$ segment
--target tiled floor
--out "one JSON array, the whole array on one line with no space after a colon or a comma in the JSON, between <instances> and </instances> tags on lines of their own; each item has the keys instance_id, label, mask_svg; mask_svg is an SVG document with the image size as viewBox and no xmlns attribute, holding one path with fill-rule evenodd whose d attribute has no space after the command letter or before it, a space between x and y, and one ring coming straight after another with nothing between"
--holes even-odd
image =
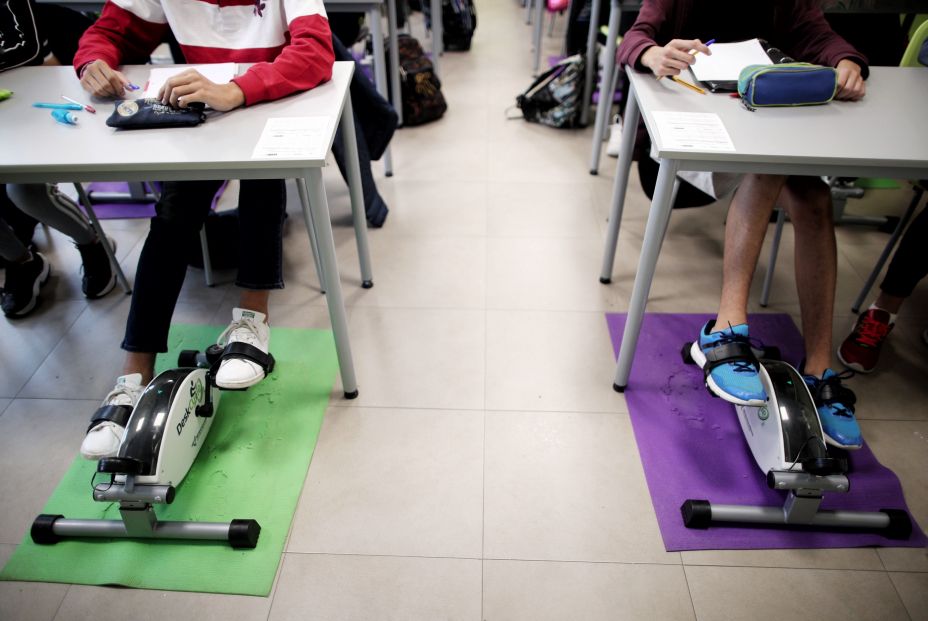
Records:
<instances>
[{"instance_id":1,"label":"tiled floor","mask_svg":"<svg viewBox=\"0 0 928 621\"><path fill-rule=\"evenodd\" d=\"M56 584L0 583L0 619L273 619L534 620L549 619L928 619L928 555L925 550L881 549L666 553L660 538L623 397L611 390L613 363L603 312L626 309L648 206L633 174L613 286L602 286L597 279L615 160L604 158L598 178L587 173L591 131L559 131L505 118L515 96L531 82L530 32L516 0L479 0L479 25L471 52L445 55L441 78L450 109L439 123L399 131L393 143L396 176L378 182L392 210L385 229L371 231L376 287L361 290L352 232L346 226L347 192L332 168L327 175L361 397L348 403L335 388L273 593L265 598L107 589ZM119 292L89 304L79 295L78 256L61 236L40 232L36 238L57 269L41 312L23 321L0 323L0 564L8 559L76 451L88 416L120 370L119 344L129 303ZM882 461L899 473L915 518L928 527L928 352L918 338L928 323L928 287L923 285L906 305L877 374L854 379L865 435ZM654 311L713 312L718 302L725 204L674 214L648 307ZM300 216L288 223L285 270L288 288L273 298L272 322L283 327L328 326ZM842 339L853 319L849 307L887 237L870 229L842 228L839 234L839 276L835 336ZM177 321L225 323L237 295L228 283L207 290L200 272L191 271L176 314ZM799 313L792 274L792 232L787 226L770 311ZM130 279L147 226L143 221L106 222ZM903 190L875 198L900 210L908 198ZM545 39L545 53L558 53L561 37Z\"/></svg>"}]
</instances>

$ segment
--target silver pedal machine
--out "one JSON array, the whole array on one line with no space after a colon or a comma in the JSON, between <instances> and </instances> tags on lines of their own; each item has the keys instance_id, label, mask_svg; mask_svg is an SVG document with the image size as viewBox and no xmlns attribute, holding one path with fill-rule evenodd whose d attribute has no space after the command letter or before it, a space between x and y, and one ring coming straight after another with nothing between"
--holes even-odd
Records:
<instances>
[{"instance_id":1,"label":"silver pedal machine","mask_svg":"<svg viewBox=\"0 0 928 621\"><path fill-rule=\"evenodd\" d=\"M883 509L879 511L821 510L820 506L825 493L845 493L850 490L846 458L829 455L815 404L806 383L796 369L783 361L762 358L758 369L769 400L762 406L735 405L740 425L757 465L766 476L766 482L769 488L786 492L783 506L762 506L715 504L707 500L687 499L680 508L686 528L707 529L714 523L743 523L824 529L837 528L876 531L889 539L898 540L908 539L912 531L911 519L905 510ZM681 352L684 362L692 364L691 346L687 343Z\"/></svg>"},{"instance_id":2,"label":"silver pedal machine","mask_svg":"<svg viewBox=\"0 0 928 621\"><path fill-rule=\"evenodd\" d=\"M121 538L202 540L225 541L234 549L252 549L256 547L261 527L255 519L237 519L227 522L159 521L152 505L172 503L178 486L186 475L205 441L218 406L220 392L214 383L214 372L223 354L223 348L212 346L204 353L188 350L181 353L178 362L179 368L164 371L152 380L144 390L126 425L126 430L116 457L99 460L97 472L110 474L110 481L93 485L93 499L100 502L119 502L121 520L89 519L70 519L60 515L41 514L33 521L31 539L38 544L54 544L64 538Z\"/></svg>"}]
</instances>

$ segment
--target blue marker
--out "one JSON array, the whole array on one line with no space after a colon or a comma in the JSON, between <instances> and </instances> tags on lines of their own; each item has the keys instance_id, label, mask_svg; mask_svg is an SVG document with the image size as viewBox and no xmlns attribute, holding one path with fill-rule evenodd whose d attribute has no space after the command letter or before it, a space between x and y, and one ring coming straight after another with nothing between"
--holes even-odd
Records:
<instances>
[{"instance_id":1,"label":"blue marker","mask_svg":"<svg viewBox=\"0 0 928 621\"><path fill-rule=\"evenodd\" d=\"M77 125L78 119L76 115L64 109L55 109L51 111L51 116L59 123L67 125Z\"/></svg>"},{"instance_id":2,"label":"blue marker","mask_svg":"<svg viewBox=\"0 0 928 621\"><path fill-rule=\"evenodd\" d=\"M139 90L140 88L139 86L131 83L129 83L126 87L128 90L133 91Z\"/></svg>"},{"instance_id":3,"label":"blue marker","mask_svg":"<svg viewBox=\"0 0 928 621\"><path fill-rule=\"evenodd\" d=\"M79 111L83 109L80 105L69 103L53 103L38 102L31 104L37 108L44 108L56 110L72 110Z\"/></svg>"}]
</instances>

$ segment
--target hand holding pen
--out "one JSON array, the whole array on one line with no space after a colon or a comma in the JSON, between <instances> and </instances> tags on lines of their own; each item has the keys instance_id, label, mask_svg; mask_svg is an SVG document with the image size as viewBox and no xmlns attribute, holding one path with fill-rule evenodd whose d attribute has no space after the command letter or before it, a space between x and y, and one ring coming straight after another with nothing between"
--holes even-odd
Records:
<instances>
[{"instance_id":1,"label":"hand holding pen","mask_svg":"<svg viewBox=\"0 0 928 621\"><path fill-rule=\"evenodd\" d=\"M87 64L81 69L80 80L82 87L91 94L98 97L123 97L126 90L137 90L138 88L129 81L124 74L117 70L113 69L103 60L96 60Z\"/></svg>"},{"instance_id":2,"label":"hand holding pen","mask_svg":"<svg viewBox=\"0 0 928 621\"><path fill-rule=\"evenodd\" d=\"M664 76L674 76L696 62L694 56L698 53L711 54L709 46L714 40L705 45L698 39L690 40L674 39L664 46L653 46L649 48L642 54L640 62L654 73L659 79Z\"/></svg>"}]
</instances>

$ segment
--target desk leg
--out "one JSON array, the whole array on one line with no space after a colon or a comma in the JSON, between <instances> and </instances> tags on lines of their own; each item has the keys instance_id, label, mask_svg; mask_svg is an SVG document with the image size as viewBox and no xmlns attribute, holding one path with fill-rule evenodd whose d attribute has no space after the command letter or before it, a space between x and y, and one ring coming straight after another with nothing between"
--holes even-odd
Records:
<instances>
[{"instance_id":1,"label":"desk leg","mask_svg":"<svg viewBox=\"0 0 928 621\"><path fill-rule=\"evenodd\" d=\"M376 88L378 92L384 99L388 98L386 73L384 65L386 60L382 28L381 18L379 9L373 9L368 12L368 19L370 23L374 57L373 62ZM385 169L385 175L389 177L393 175L392 164L392 156L389 145L383 156Z\"/></svg>"},{"instance_id":2,"label":"desk leg","mask_svg":"<svg viewBox=\"0 0 928 621\"><path fill-rule=\"evenodd\" d=\"M83 206L92 226L96 233L110 262L111 267L115 271L117 279L126 294L131 294L132 290L125 275L124 274L104 231L98 220L94 211L90 200L81 183L73 183L78 195L79 200Z\"/></svg>"},{"instance_id":3,"label":"desk leg","mask_svg":"<svg viewBox=\"0 0 928 621\"><path fill-rule=\"evenodd\" d=\"M319 279L321 292L324 296L326 292L325 276L321 265L318 248L319 244L311 211L304 208L303 210L304 220L311 243L311 248L317 275ZM309 205L309 197L305 179L297 177L296 182L301 206Z\"/></svg>"},{"instance_id":4,"label":"desk leg","mask_svg":"<svg viewBox=\"0 0 928 621\"><path fill-rule=\"evenodd\" d=\"M390 77L392 88L392 104L398 116L398 125L402 127L403 121L403 116L401 92L399 65L398 38L398 25L396 3L397 0L388 0L389 58Z\"/></svg>"},{"instance_id":5,"label":"desk leg","mask_svg":"<svg viewBox=\"0 0 928 621\"><path fill-rule=\"evenodd\" d=\"M371 263L367 234L367 224L357 146L356 132L350 92L346 96L341 118L342 137L346 158L346 164L353 220L362 278L362 287L366 289L373 287Z\"/></svg>"},{"instance_id":6,"label":"desk leg","mask_svg":"<svg viewBox=\"0 0 928 621\"><path fill-rule=\"evenodd\" d=\"M546 0L536 0L535 7L535 22L533 25L534 51L533 74L537 75L540 71L543 37L543 19Z\"/></svg>"},{"instance_id":7,"label":"desk leg","mask_svg":"<svg viewBox=\"0 0 928 621\"><path fill-rule=\"evenodd\" d=\"M311 243L318 242L318 249L327 290L326 298L335 341L344 394L347 399L353 399L359 396L348 334L347 319L338 271L334 242L328 205L322 178L322 171L318 168L313 168L306 171L304 176L309 195L309 205L303 204L304 215L307 210L311 212L312 221L316 224L316 239L309 238Z\"/></svg>"},{"instance_id":8,"label":"desk leg","mask_svg":"<svg viewBox=\"0 0 928 621\"><path fill-rule=\"evenodd\" d=\"M442 0L431 0L432 30L432 61L435 74L440 77L439 66L439 59L443 52L443 37Z\"/></svg>"},{"instance_id":9,"label":"desk leg","mask_svg":"<svg viewBox=\"0 0 928 621\"><path fill-rule=\"evenodd\" d=\"M614 78L616 43L621 15L620 0L612 0L611 4L604 65L600 81L599 96L599 102L597 106L591 157L590 164L590 174L597 175L599 162L602 149L603 135L608 122L608 117L612 107L612 100L616 86Z\"/></svg>"},{"instance_id":10,"label":"desk leg","mask_svg":"<svg viewBox=\"0 0 928 621\"><path fill-rule=\"evenodd\" d=\"M632 160L635 140L639 118L639 109L634 91L630 90L624 119L622 139L614 183L607 233L600 278L601 283L606 284L610 283L613 269L627 186Z\"/></svg>"},{"instance_id":11,"label":"desk leg","mask_svg":"<svg viewBox=\"0 0 928 621\"><path fill-rule=\"evenodd\" d=\"M586 58L585 79L582 104L581 107L581 124L585 126L589 123L589 117L593 84L598 63L596 50L597 40L597 29L596 24L599 24L599 19L601 4L601 0L592 0L590 19L590 26L588 34Z\"/></svg>"},{"instance_id":12,"label":"desk leg","mask_svg":"<svg viewBox=\"0 0 928 621\"><path fill-rule=\"evenodd\" d=\"M643 244L626 322L618 356L618 361L613 386L616 391L623 392L626 388L648 297L656 266L657 261L670 216L678 162L674 160L661 160L659 172L645 232Z\"/></svg>"}]
</instances>

